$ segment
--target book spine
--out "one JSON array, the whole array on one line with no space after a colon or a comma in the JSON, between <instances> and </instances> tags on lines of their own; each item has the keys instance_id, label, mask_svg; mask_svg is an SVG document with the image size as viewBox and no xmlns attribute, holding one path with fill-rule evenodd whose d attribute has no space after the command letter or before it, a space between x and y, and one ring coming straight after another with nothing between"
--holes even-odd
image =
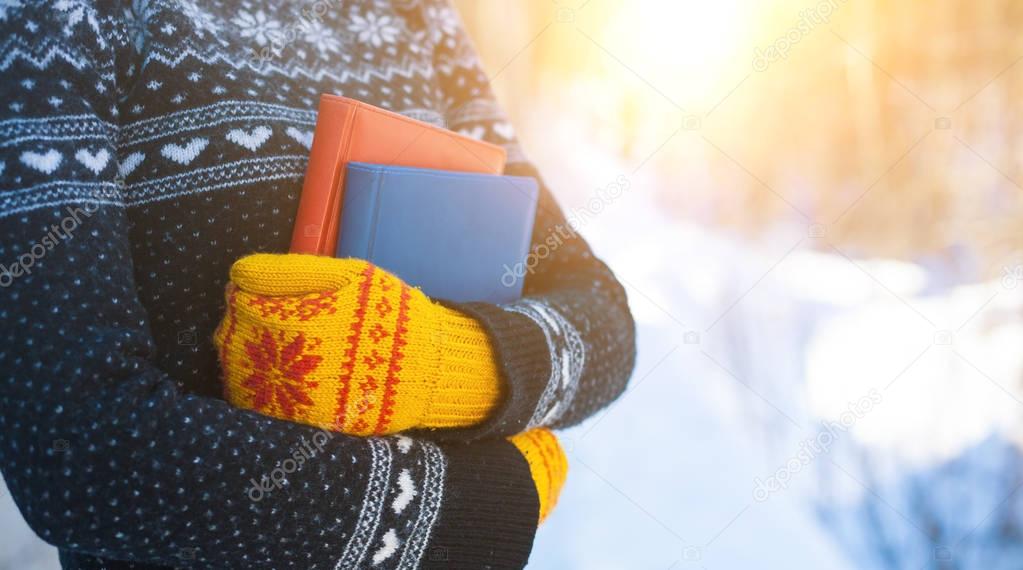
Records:
<instances>
[{"instance_id":1,"label":"book spine","mask_svg":"<svg viewBox=\"0 0 1023 570\"><path fill-rule=\"evenodd\" d=\"M335 252L339 237L339 230L342 214L342 209L344 202L345 178L350 155L349 149L351 148L355 129L356 116L363 107L362 104L357 103L346 107L347 113L346 124L348 128L344 137L341 151L338 156L339 171L334 184L334 190L331 194L332 201L328 206L328 219L325 226L326 230L320 248L320 255L331 255Z\"/></svg>"},{"instance_id":2,"label":"book spine","mask_svg":"<svg viewBox=\"0 0 1023 570\"><path fill-rule=\"evenodd\" d=\"M294 225L290 251L294 253L329 255L333 252L335 243L330 241L331 226L336 240L336 216L339 194L343 185L344 165L350 143L354 112L352 106L329 99L321 99L312 147Z\"/></svg>"},{"instance_id":3,"label":"book spine","mask_svg":"<svg viewBox=\"0 0 1023 570\"><path fill-rule=\"evenodd\" d=\"M378 221L379 197L383 177L383 173L375 169L351 168L346 175L346 189L343 200L344 205L341 214L340 233L335 254L339 258L352 257L371 261L372 249Z\"/></svg>"}]
</instances>

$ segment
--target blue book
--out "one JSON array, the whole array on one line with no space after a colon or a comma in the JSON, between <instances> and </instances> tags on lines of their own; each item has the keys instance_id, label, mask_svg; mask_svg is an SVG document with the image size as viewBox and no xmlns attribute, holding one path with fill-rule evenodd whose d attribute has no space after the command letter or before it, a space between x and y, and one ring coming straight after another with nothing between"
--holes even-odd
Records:
<instances>
[{"instance_id":1,"label":"blue book","mask_svg":"<svg viewBox=\"0 0 1023 570\"><path fill-rule=\"evenodd\" d=\"M459 302L482 301L494 303L508 302L521 296L525 260L530 245L539 190L534 178L457 172L350 162L347 167L336 256L362 258L395 274L411 285L421 288L430 297Z\"/></svg>"}]
</instances>

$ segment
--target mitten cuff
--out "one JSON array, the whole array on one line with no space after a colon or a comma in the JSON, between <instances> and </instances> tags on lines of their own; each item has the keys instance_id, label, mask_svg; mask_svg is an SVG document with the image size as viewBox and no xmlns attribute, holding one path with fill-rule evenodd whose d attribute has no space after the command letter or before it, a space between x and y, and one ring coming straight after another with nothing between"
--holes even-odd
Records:
<instances>
[{"instance_id":1,"label":"mitten cuff","mask_svg":"<svg viewBox=\"0 0 1023 570\"><path fill-rule=\"evenodd\" d=\"M502 389L500 400L482 423L467 428L436 431L434 437L447 439L470 440L510 435L527 430L529 422L550 377L551 365L550 351L544 334L534 321L521 314L504 310L497 306L483 303L450 304L480 324L485 331L493 348Z\"/></svg>"},{"instance_id":2,"label":"mitten cuff","mask_svg":"<svg viewBox=\"0 0 1023 570\"><path fill-rule=\"evenodd\" d=\"M428 407L420 423L433 428L455 428L476 425L487 419L501 400L502 392L500 373L490 341L485 330L477 321L458 312L441 306L436 306L438 313L437 322L438 326L435 341L439 351L436 382Z\"/></svg>"}]
</instances>

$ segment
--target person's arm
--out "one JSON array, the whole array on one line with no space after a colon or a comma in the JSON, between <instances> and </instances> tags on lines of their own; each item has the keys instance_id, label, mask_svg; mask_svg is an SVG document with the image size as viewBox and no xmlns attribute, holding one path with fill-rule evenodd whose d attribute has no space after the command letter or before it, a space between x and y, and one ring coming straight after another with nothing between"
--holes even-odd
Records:
<instances>
[{"instance_id":1,"label":"person's arm","mask_svg":"<svg viewBox=\"0 0 1023 570\"><path fill-rule=\"evenodd\" d=\"M6 58L0 60L0 147L0 376L0 469L25 520L41 538L67 551L150 564L204 568L319 568L392 567L436 564L469 567L517 567L525 564L537 523L538 500L527 462L513 444L502 440L446 447L401 437L356 439L258 415L215 400L182 393L175 381L154 364L154 343L146 312L137 296L129 236L129 211L116 180L119 100L128 87L125 70L139 66L121 17L123 6L40 2L7 8L0 23Z\"/></svg>"},{"instance_id":2,"label":"person's arm","mask_svg":"<svg viewBox=\"0 0 1023 570\"><path fill-rule=\"evenodd\" d=\"M500 433L513 433L536 426L564 427L577 424L617 398L624 390L635 363L635 327L624 289L607 266L594 256L586 241L571 227L535 168L522 155L504 115L494 97L473 46L449 0L430 0L424 12L433 40L437 80L446 100L448 128L481 137L510 149L506 174L536 177L542 188L529 256L514 271L526 274L523 300L506 305L469 304L457 307L478 319L489 332L505 381L506 395L500 407L493 412L490 421L468 431L473 436Z\"/></svg>"}]
</instances>

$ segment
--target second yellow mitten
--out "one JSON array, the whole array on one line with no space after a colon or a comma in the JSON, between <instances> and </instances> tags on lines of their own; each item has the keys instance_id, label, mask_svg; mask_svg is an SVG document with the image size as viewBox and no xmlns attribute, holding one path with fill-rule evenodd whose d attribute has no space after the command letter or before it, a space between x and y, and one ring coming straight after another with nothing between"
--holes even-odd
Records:
<instances>
[{"instance_id":1,"label":"second yellow mitten","mask_svg":"<svg viewBox=\"0 0 1023 570\"><path fill-rule=\"evenodd\" d=\"M507 438L523 455L529 465L531 475L535 484L539 500L539 522L543 522L555 506L567 476L568 464L565 454L556 436L548 429L538 428Z\"/></svg>"},{"instance_id":2,"label":"second yellow mitten","mask_svg":"<svg viewBox=\"0 0 1023 570\"><path fill-rule=\"evenodd\" d=\"M417 428L449 428L470 426L482 422L501 399L500 377L488 336L476 320L436 303L395 276L365 261L293 254L255 254L239 260L232 266L226 294L227 312L214 337L220 356L226 399L233 404L275 417L354 435L381 435Z\"/></svg>"}]
</instances>

